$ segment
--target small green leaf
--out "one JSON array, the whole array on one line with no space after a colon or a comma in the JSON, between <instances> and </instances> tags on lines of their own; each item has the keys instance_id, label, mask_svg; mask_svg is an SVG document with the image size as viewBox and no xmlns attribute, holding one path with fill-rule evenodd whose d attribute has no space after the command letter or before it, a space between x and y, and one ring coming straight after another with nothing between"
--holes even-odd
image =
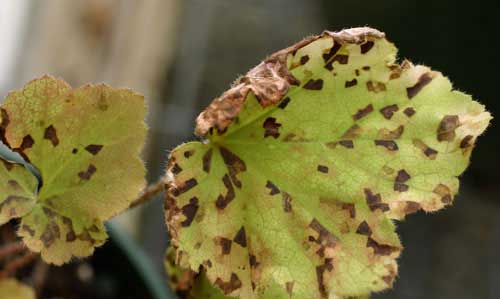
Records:
<instances>
[{"instance_id":1,"label":"small green leaf","mask_svg":"<svg viewBox=\"0 0 500 299\"><path fill-rule=\"evenodd\" d=\"M4 279L0 281L0 298L17 299L35 299L35 294L34 290L30 287L14 279Z\"/></svg>"},{"instance_id":2,"label":"small green leaf","mask_svg":"<svg viewBox=\"0 0 500 299\"><path fill-rule=\"evenodd\" d=\"M419 210L436 211L450 204L458 189L458 177L467 167L474 142L487 126L491 117L482 106L463 93L453 90L448 79L424 66L415 66L406 60L401 64L395 63L396 49L381 32L368 28L355 28L336 33L328 32L307 39L272 55L240 79L198 117L195 132L208 140L183 144L171 152L168 170L170 180L166 216L173 243L183 260L194 271L205 270L209 280L229 295L244 298L320 298L364 295L390 288L397 274L397 259L402 248L392 221Z\"/></svg>"},{"instance_id":3,"label":"small green leaf","mask_svg":"<svg viewBox=\"0 0 500 299\"><path fill-rule=\"evenodd\" d=\"M40 252L45 261L56 264L67 262L73 256L89 256L96 246L102 245L107 236L102 222L122 212L140 192L144 184L144 166L138 155L144 142L146 129L144 124L145 108L143 97L125 89L115 89L105 85L87 85L73 90L63 81L46 76L29 82L23 89L10 93L1 107L0 134L4 143L30 163L39 171L43 185L36 191L36 179L22 166L5 162L0 168L1 189L3 196L0 224L14 217L22 217L19 234L32 251Z\"/></svg>"}]
</instances>

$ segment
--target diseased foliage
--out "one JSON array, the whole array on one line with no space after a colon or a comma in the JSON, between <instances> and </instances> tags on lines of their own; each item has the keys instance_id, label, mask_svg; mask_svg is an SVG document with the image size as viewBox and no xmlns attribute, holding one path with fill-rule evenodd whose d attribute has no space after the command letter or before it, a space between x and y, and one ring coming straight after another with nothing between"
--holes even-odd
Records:
<instances>
[{"instance_id":1,"label":"diseased foliage","mask_svg":"<svg viewBox=\"0 0 500 299\"><path fill-rule=\"evenodd\" d=\"M21 283L14 279L2 279L0 282L0 298L17 299L35 299L35 294L34 290L30 287Z\"/></svg>"},{"instance_id":2,"label":"diseased foliage","mask_svg":"<svg viewBox=\"0 0 500 299\"><path fill-rule=\"evenodd\" d=\"M458 177L467 167L475 140L486 128L491 117L482 106L463 93L453 90L448 79L424 66L415 66L407 61L395 63L396 49L379 31L368 28L355 28L336 33L328 32L307 39L272 55L237 81L232 88L218 98L198 117L195 130L206 142L189 142L178 147L171 154L168 168L169 182L166 217L179 264L196 272L202 271L224 294L243 298L338 298L363 295L390 288L397 274L397 259L402 249L393 222L419 210L436 211L450 204L458 189Z\"/></svg>"},{"instance_id":3,"label":"diseased foliage","mask_svg":"<svg viewBox=\"0 0 500 299\"><path fill-rule=\"evenodd\" d=\"M38 185L36 177L21 165L3 160L0 166L0 225L13 218L22 217L18 233L31 251L40 252L46 262L60 264L69 261L72 256L86 256L91 254L96 246L102 245L107 237L103 222L124 210L143 188L145 168L138 156L144 142L146 129L144 124L145 108L143 97L125 89L115 89L105 85L87 85L73 90L63 81L46 76L29 82L23 89L10 93L1 107L0 135L4 143L36 168L40 172L42 184Z\"/></svg>"}]
</instances>

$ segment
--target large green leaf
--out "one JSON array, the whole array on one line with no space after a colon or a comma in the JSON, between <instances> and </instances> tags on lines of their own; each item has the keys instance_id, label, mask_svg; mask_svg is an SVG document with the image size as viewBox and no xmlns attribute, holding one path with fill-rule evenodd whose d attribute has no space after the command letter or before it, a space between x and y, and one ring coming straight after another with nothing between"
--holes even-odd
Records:
<instances>
[{"instance_id":1,"label":"large green leaf","mask_svg":"<svg viewBox=\"0 0 500 299\"><path fill-rule=\"evenodd\" d=\"M144 124L145 108L143 97L125 89L115 89L105 85L87 85L73 90L63 81L47 76L29 82L23 89L10 93L0 108L1 114L0 134L4 143L39 170L43 184L37 188L36 178L22 165L5 162L0 166L0 190L2 195L0 199L0 224L16 217L22 217L19 234L32 251L39 251L45 261L57 264L67 262L73 256L86 256L92 253L95 247L103 244L107 236L102 222L127 208L142 189L144 182L144 166L138 156L144 141L146 129Z\"/></svg>"},{"instance_id":2,"label":"large green leaf","mask_svg":"<svg viewBox=\"0 0 500 299\"><path fill-rule=\"evenodd\" d=\"M395 63L396 49L379 31L368 28L355 28L336 33L328 32L307 39L272 55L236 82L231 89L215 100L197 119L196 133L207 140L183 144L172 152L168 169L167 222L180 262L190 266L193 271L205 270L209 280L229 295L245 298L319 298L363 295L389 288L397 274L396 260L402 248L392 221L419 210L436 211L450 204L458 189L458 176L466 169L476 137L485 130L491 117L482 106L463 93L453 90L448 79L424 66L415 66L407 61Z\"/></svg>"}]
</instances>

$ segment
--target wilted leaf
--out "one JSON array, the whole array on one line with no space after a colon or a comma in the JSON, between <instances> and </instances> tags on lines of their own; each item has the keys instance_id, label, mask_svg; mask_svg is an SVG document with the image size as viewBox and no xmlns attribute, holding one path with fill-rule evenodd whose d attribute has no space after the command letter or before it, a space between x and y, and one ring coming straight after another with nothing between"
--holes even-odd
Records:
<instances>
[{"instance_id":1,"label":"wilted leaf","mask_svg":"<svg viewBox=\"0 0 500 299\"><path fill-rule=\"evenodd\" d=\"M30 287L21 283L14 279L4 279L0 281L0 298L17 299L35 299L35 294L34 290Z\"/></svg>"},{"instance_id":2,"label":"wilted leaf","mask_svg":"<svg viewBox=\"0 0 500 299\"><path fill-rule=\"evenodd\" d=\"M436 211L450 204L458 189L458 177L466 168L476 137L487 128L490 116L482 106L463 93L453 90L448 79L424 66L415 66L405 60L401 65L395 62L396 48L378 31L368 28L355 28L336 33L328 32L307 39L274 54L237 81L234 86L211 104L197 119L196 133L208 141L185 143L172 152L168 170L171 180L167 198L167 223L181 261L195 271L201 267L211 281L227 294L244 298L319 298L363 295L391 287L397 272L396 260L402 248L392 221L419 210Z\"/></svg>"},{"instance_id":3,"label":"wilted leaf","mask_svg":"<svg viewBox=\"0 0 500 299\"><path fill-rule=\"evenodd\" d=\"M30 82L21 90L10 93L1 107L1 135L3 142L37 168L41 175L43 185L36 191L36 179L23 166L6 162L1 165L0 173L2 197L1 224L14 217L22 217L19 234L30 249L41 253L45 261L56 264L67 262L73 256L87 256L93 252L94 247L102 245L107 236L103 225L104 221L126 209L141 190L144 182L144 166L138 156L144 140L146 128L144 124L145 108L143 97L125 89L115 89L105 85L87 85L73 90L63 81L46 76Z\"/></svg>"}]
</instances>

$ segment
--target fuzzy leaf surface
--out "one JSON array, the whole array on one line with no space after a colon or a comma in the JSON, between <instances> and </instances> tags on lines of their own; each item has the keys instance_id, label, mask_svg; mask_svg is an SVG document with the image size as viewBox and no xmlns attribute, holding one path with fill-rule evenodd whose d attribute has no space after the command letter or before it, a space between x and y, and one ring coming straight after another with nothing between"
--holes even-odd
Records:
<instances>
[{"instance_id":1,"label":"fuzzy leaf surface","mask_svg":"<svg viewBox=\"0 0 500 299\"><path fill-rule=\"evenodd\" d=\"M458 177L467 167L474 142L487 126L491 117L482 106L463 93L453 90L449 80L440 73L423 66L414 66L410 62L396 63L396 49L381 32L368 28L355 28L336 33L328 32L307 39L272 55L237 81L232 88L216 99L198 116L195 132L207 141L182 144L171 153L168 171L171 182L167 196L167 222L180 263L187 265L194 271L203 268L209 280L227 295L249 298L320 298L364 295L390 288L397 274L397 260L402 248L392 221L419 210L436 211L450 204L458 189Z\"/></svg>"},{"instance_id":2,"label":"fuzzy leaf surface","mask_svg":"<svg viewBox=\"0 0 500 299\"><path fill-rule=\"evenodd\" d=\"M7 208L0 209L2 222L14 217L22 217L19 234L32 251L40 252L46 262L60 264L67 262L73 256L81 257L90 255L96 246L102 245L107 237L103 222L124 210L142 189L144 182L144 166L138 155L144 142L146 128L144 124L145 108L143 97L125 89L117 89L104 85L86 85L73 90L66 82L47 76L28 82L23 89L10 93L1 107L1 136L4 143L36 168L41 176L42 184L36 191L36 179L20 165L3 163L4 168L0 165L3 203ZM27 199L14 203L6 203L10 197L19 195ZM16 189L10 180L15 180L20 188ZM10 213L13 207L16 213Z\"/></svg>"}]
</instances>

